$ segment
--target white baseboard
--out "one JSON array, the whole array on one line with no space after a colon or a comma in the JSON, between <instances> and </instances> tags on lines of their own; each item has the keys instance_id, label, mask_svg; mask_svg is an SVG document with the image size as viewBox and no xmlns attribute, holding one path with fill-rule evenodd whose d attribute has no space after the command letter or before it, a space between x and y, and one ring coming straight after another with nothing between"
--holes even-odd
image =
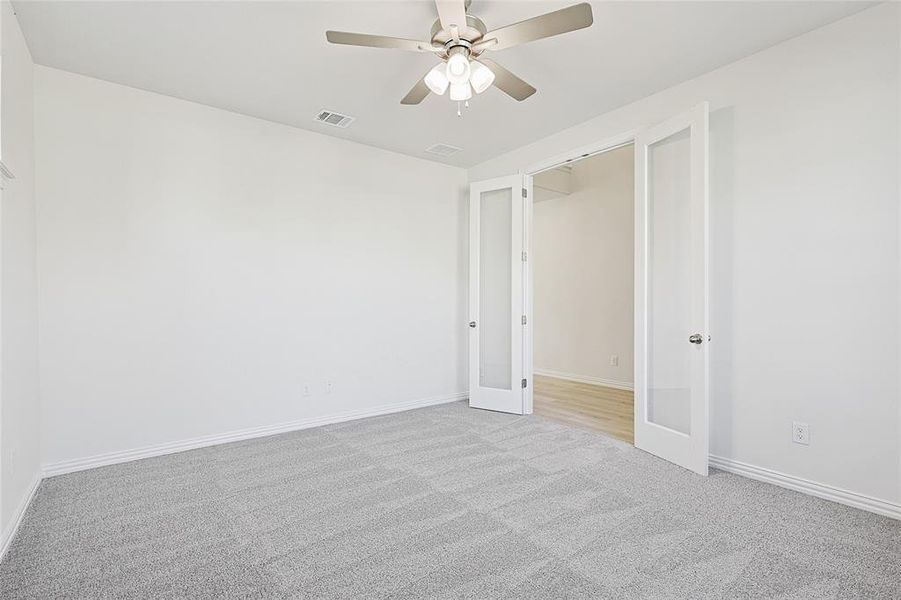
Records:
<instances>
[{"instance_id":1,"label":"white baseboard","mask_svg":"<svg viewBox=\"0 0 901 600\"><path fill-rule=\"evenodd\" d=\"M187 440L144 447L44 465L43 476L48 477L204 447L255 438L331 424L464 400L468 398L468 391L409 401L318 417L200 437ZM710 455L710 466L728 472L896 519L901 519L901 504L883 500L731 459ZM23 516L34 495L41 480L41 476L36 476L28 492L17 508L12 521L0 538L0 560L14 537ZM590 378L579 378L557 372L536 370L535 374L613 387L619 383L619 389L632 389L630 384Z\"/></svg>"},{"instance_id":2,"label":"white baseboard","mask_svg":"<svg viewBox=\"0 0 901 600\"><path fill-rule=\"evenodd\" d=\"M191 439L102 454L94 456L42 465L44 477L50 477L89 469L175 453L209 446L262 437L363 418L382 415L468 399L468 392L459 392L451 394L384 405L366 409L357 410L317 417L199 437Z\"/></svg>"},{"instance_id":3,"label":"white baseboard","mask_svg":"<svg viewBox=\"0 0 901 600\"><path fill-rule=\"evenodd\" d=\"M42 479L41 474L36 474L30 484L29 487L12 516L12 520L4 531L0 535L0 561L1 563L16 534L23 518L35 494Z\"/></svg>"},{"instance_id":4,"label":"white baseboard","mask_svg":"<svg viewBox=\"0 0 901 600\"><path fill-rule=\"evenodd\" d=\"M771 484L874 513L901 520L901 504L895 503L790 475L727 458L712 455L708 458L710 466L725 471L759 481Z\"/></svg>"},{"instance_id":5,"label":"white baseboard","mask_svg":"<svg viewBox=\"0 0 901 600\"><path fill-rule=\"evenodd\" d=\"M594 377L585 376L551 370L537 369L533 369L533 375L544 376L567 380L575 382L603 386L624 390L633 390L633 383Z\"/></svg>"}]
</instances>

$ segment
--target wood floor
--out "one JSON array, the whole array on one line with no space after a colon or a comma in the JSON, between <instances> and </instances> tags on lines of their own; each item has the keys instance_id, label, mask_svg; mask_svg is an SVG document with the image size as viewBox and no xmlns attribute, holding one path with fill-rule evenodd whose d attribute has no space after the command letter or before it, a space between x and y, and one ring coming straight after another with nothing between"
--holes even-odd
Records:
<instances>
[{"instance_id":1,"label":"wood floor","mask_svg":"<svg viewBox=\"0 0 901 600\"><path fill-rule=\"evenodd\" d=\"M581 383L551 377L535 375L534 380L533 406L534 413L575 426L596 430L630 443L634 443L634 407L633 392L597 385Z\"/></svg>"}]
</instances>

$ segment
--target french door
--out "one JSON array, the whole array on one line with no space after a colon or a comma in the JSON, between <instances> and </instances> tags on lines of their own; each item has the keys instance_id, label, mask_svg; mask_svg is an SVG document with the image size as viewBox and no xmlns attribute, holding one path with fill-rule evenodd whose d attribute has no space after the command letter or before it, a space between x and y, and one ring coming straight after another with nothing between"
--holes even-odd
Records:
<instances>
[{"instance_id":1,"label":"french door","mask_svg":"<svg viewBox=\"0 0 901 600\"><path fill-rule=\"evenodd\" d=\"M709 320L708 312L708 105L704 103L684 114L678 115L637 135L635 143L636 203L635 222L635 446L703 475L708 473Z\"/></svg>"},{"instance_id":2,"label":"french door","mask_svg":"<svg viewBox=\"0 0 901 600\"><path fill-rule=\"evenodd\" d=\"M708 307L708 105L704 104L639 133L635 138L635 429L635 446L705 476L708 470L709 325ZM518 175L470 184L470 406L519 414L531 412L530 389L523 387L531 382L531 333L526 325L525 254L529 219L524 219L524 190L530 179Z\"/></svg>"},{"instance_id":3,"label":"french door","mask_svg":"<svg viewBox=\"0 0 901 600\"><path fill-rule=\"evenodd\" d=\"M470 188L470 291L469 402L471 407L518 414L524 414L523 336L524 320L523 261L523 176L517 175L472 183Z\"/></svg>"}]
</instances>

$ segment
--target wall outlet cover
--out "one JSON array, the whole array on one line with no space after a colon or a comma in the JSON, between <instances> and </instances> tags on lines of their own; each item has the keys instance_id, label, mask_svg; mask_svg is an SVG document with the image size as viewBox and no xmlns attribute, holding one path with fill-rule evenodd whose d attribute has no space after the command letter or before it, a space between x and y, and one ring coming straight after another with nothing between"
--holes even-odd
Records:
<instances>
[{"instance_id":1,"label":"wall outlet cover","mask_svg":"<svg viewBox=\"0 0 901 600\"><path fill-rule=\"evenodd\" d=\"M792 442L797 444L806 445L810 445L810 438L809 427L808 423L793 421L792 438Z\"/></svg>"}]
</instances>

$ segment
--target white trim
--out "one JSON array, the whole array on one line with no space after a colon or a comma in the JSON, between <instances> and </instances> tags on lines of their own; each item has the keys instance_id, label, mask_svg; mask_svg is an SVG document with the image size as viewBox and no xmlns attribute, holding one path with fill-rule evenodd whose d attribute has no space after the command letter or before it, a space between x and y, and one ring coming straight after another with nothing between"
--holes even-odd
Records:
<instances>
[{"instance_id":1,"label":"white trim","mask_svg":"<svg viewBox=\"0 0 901 600\"><path fill-rule=\"evenodd\" d=\"M522 303L523 313L526 317L526 322L522 327L522 351L523 377L528 382L523 391L523 414L533 414L534 410L533 383L534 375L533 338L531 329L534 317L532 304L533 292L533 284L530 259L533 215L534 191L533 176L520 172L525 192L523 202L522 258L521 262L523 297Z\"/></svg>"},{"instance_id":2,"label":"white trim","mask_svg":"<svg viewBox=\"0 0 901 600\"><path fill-rule=\"evenodd\" d=\"M631 130L581 147L532 164L520 172L533 176L543 171L551 169L595 155L603 153L634 143L637 131Z\"/></svg>"},{"instance_id":3,"label":"white trim","mask_svg":"<svg viewBox=\"0 0 901 600\"><path fill-rule=\"evenodd\" d=\"M23 518L37 490L42 479L41 474L36 474L29 487L12 516L12 519L9 525L0 537L0 561L1 563L16 534Z\"/></svg>"},{"instance_id":4,"label":"white trim","mask_svg":"<svg viewBox=\"0 0 901 600\"><path fill-rule=\"evenodd\" d=\"M885 516L901 520L901 504L891 502L787 474L727 458L709 455L709 466L731 473L796 491L809 495Z\"/></svg>"},{"instance_id":5,"label":"white trim","mask_svg":"<svg viewBox=\"0 0 901 600\"><path fill-rule=\"evenodd\" d=\"M580 375L551 370L539 369L533 369L534 375L544 376L581 383L603 386L623 390L633 390L633 384L628 382Z\"/></svg>"},{"instance_id":6,"label":"white trim","mask_svg":"<svg viewBox=\"0 0 901 600\"><path fill-rule=\"evenodd\" d=\"M358 419L382 415L468 399L468 391L384 405L376 407L302 419L278 424L257 427L166 443L86 457L43 465L44 477L50 477L89 469L175 453L204 447L267 436Z\"/></svg>"}]
</instances>

